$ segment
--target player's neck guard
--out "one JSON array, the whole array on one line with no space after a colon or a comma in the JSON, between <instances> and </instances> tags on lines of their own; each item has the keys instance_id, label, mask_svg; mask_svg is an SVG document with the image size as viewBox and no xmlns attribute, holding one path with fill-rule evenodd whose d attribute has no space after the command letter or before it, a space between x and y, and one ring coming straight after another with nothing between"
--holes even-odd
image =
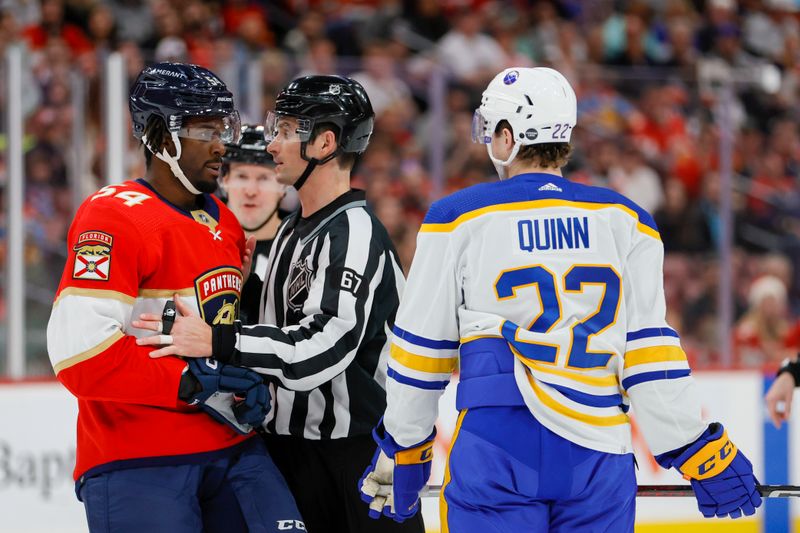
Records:
<instances>
[{"instance_id":1,"label":"player's neck guard","mask_svg":"<svg viewBox=\"0 0 800 533\"><path fill-rule=\"evenodd\" d=\"M499 159L494 156L491 143L486 144L488 154L490 159L495 167L500 179L503 180L508 177L508 168L516 157L521 146L519 143L515 142L510 155L505 161Z\"/></svg>"},{"instance_id":2,"label":"player's neck guard","mask_svg":"<svg viewBox=\"0 0 800 533\"><path fill-rule=\"evenodd\" d=\"M142 134L142 141L149 151L156 157L168 164L173 174L188 191L194 195L201 195L202 193L192 185L190 181L187 179L178 162L182 153L182 146L177 132L172 131L171 136L172 140L176 148L176 153L175 157L171 156L165 148L159 153L155 152L148 143L146 135Z\"/></svg>"}]
</instances>

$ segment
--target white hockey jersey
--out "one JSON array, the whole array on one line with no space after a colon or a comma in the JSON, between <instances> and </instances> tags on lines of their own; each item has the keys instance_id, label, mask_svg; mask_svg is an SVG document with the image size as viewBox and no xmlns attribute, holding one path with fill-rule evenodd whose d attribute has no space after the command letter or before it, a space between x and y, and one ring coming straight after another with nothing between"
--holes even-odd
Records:
<instances>
[{"instance_id":1,"label":"white hockey jersey","mask_svg":"<svg viewBox=\"0 0 800 533\"><path fill-rule=\"evenodd\" d=\"M654 455L670 451L694 441L705 429L695 385L677 333L666 324L662 269L663 245L652 217L632 202L611 190L577 184L552 174L523 174L508 180L477 185L433 203L419 232L416 252L396 320L387 380L388 405L383 423L402 446L412 445L429 436L437 416L438 399L460 359L461 377L457 401L459 408L481 405L511 405L521 395L521 401L545 427L571 441L590 449L617 454L632 452L629 407L633 404L639 425Z\"/></svg>"}]
</instances>

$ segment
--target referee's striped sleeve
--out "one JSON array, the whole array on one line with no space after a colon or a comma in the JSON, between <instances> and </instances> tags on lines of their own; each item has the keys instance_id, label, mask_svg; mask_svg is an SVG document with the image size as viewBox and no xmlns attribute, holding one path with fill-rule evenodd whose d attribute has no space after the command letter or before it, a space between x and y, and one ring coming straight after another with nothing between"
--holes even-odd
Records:
<instances>
[{"instance_id":1,"label":"referee's striped sleeve","mask_svg":"<svg viewBox=\"0 0 800 533\"><path fill-rule=\"evenodd\" d=\"M303 306L304 317L299 324L282 328L271 325L242 326L240 321L229 327L227 334L235 336L224 340L215 330L215 356L221 360L250 368L259 373L276 378L288 389L306 391L319 387L344 371L353 360L360 345L372 307L376 288L380 285L386 270L386 262L392 260L390 253L382 248L378 239L373 239L373 221L364 209L351 209L346 212L346 222L316 241L320 249L318 266L309 287L308 295ZM236 345L231 351L229 342ZM284 280L276 280L276 284L282 284Z\"/></svg>"}]
</instances>

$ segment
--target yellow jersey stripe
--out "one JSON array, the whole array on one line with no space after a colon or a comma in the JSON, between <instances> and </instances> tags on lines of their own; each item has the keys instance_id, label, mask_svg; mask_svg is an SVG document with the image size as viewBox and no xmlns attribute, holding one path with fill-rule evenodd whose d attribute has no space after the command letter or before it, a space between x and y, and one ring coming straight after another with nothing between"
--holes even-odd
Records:
<instances>
[{"instance_id":1,"label":"yellow jersey stripe","mask_svg":"<svg viewBox=\"0 0 800 533\"><path fill-rule=\"evenodd\" d=\"M626 352L624 359L624 368L628 368L633 366L650 363L674 361L687 361L686 353L678 346L665 345L665 346L647 347Z\"/></svg>"},{"instance_id":2,"label":"yellow jersey stripe","mask_svg":"<svg viewBox=\"0 0 800 533\"><path fill-rule=\"evenodd\" d=\"M92 348L62 361L53 366L56 374L65 369L89 359L101 353L118 340L125 336L122 331L118 330L104 341Z\"/></svg>"},{"instance_id":3,"label":"yellow jersey stripe","mask_svg":"<svg viewBox=\"0 0 800 533\"><path fill-rule=\"evenodd\" d=\"M415 354L405 350L393 343L390 348L390 354L393 359L407 368L428 373L452 373L455 367L457 361L457 357L443 358L436 358Z\"/></svg>"},{"instance_id":4,"label":"yellow jersey stripe","mask_svg":"<svg viewBox=\"0 0 800 533\"><path fill-rule=\"evenodd\" d=\"M546 406L562 415L591 425L607 427L629 423L629 418L627 414L623 413L611 416L599 416L589 415L572 409L559 403L546 394L539 386L531 375L527 372L527 378L530 385L539 400Z\"/></svg>"},{"instance_id":5,"label":"yellow jersey stripe","mask_svg":"<svg viewBox=\"0 0 800 533\"><path fill-rule=\"evenodd\" d=\"M454 445L459 435L463 419L468 410L464 409L459 413L445 462L445 467L443 483L439 496L439 501L440 523L441 533L449 533L449 526L447 518L447 512L448 508L445 496L445 489L451 480L449 459Z\"/></svg>"},{"instance_id":6,"label":"yellow jersey stripe","mask_svg":"<svg viewBox=\"0 0 800 533\"><path fill-rule=\"evenodd\" d=\"M67 287L61 291L53 305L55 307L64 298L68 296L80 296L89 297L95 299L111 299L119 301L125 304L132 305L135 303L135 298L127 294L117 291L102 289L89 289L74 287Z\"/></svg>"},{"instance_id":7,"label":"yellow jersey stripe","mask_svg":"<svg viewBox=\"0 0 800 533\"><path fill-rule=\"evenodd\" d=\"M583 202L555 199L547 199L491 205L462 214L452 222L446 223L434 223L422 224L420 231L429 233L442 232L451 232L461 224L490 212L526 210L536 208L559 207L568 207L591 210L597 210L609 208L614 208L622 210L630 216L637 220L637 229L643 233L656 239L660 240L660 234L654 229L640 222L638 215L635 211L624 205L618 204Z\"/></svg>"},{"instance_id":8,"label":"yellow jersey stripe","mask_svg":"<svg viewBox=\"0 0 800 533\"><path fill-rule=\"evenodd\" d=\"M195 289L191 287L187 288L175 289L140 289L138 295L142 298L164 298L171 299L176 293L183 297L194 296L195 294ZM230 291L234 294L238 294L234 291ZM238 273L238 269L234 271Z\"/></svg>"}]
</instances>

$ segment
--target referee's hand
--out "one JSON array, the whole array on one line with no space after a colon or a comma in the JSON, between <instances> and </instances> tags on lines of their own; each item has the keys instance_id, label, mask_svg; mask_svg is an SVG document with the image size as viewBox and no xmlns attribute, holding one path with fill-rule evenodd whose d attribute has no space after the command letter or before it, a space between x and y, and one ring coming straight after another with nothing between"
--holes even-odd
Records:
<instances>
[{"instance_id":1,"label":"referee's hand","mask_svg":"<svg viewBox=\"0 0 800 533\"><path fill-rule=\"evenodd\" d=\"M149 337L137 338L136 343L143 346L159 346L161 347L149 353L151 358L155 358L173 355L187 357L210 357L212 353L212 328L190 307L181 300L177 293L174 297L176 307L179 314L176 319L169 335L160 334L161 322L161 315L141 313L139 319L132 322L133 327L154 331L160 333Z\"/></svg>"},{"instance_id":2,"label":"referee's hand","mask_svg":"<svg viewBox=\"0 0 800 533\"><path fill-rule=\"evenodd\" d=\"M779 375L772 384L765 397L770 418L777 429L779 429L784 421L788 421L790 416L792 400L795 387L794 377L788 372L784 372Z\"/></svg>"}]
</instances>

